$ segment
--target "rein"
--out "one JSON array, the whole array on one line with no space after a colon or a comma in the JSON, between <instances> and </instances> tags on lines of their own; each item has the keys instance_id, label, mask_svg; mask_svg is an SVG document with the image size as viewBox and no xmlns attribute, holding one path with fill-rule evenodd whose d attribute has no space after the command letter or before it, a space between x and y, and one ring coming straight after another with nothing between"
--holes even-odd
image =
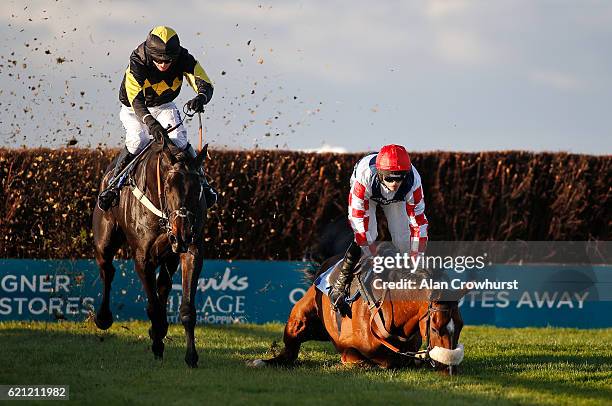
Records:
<instances>
[{"instance_id":1,"label":"rein","mask_svg":"<svg viewBox=\"0 0 612 406\"><path fill-rule=\"evenodd\" d=\"M196 217L194 213L188 210L183 206L169 213L167 209L167 197L162 186L161 165L161 151L157 158L156 169L157 194L159 205L158 209L134 183L131 190L137 200L153 213L160 218L160 227L169 235L171 235L171 223L178 217L191 219L192 232L195 225ZM193 117L195 113L189 113L186 103L183 107L184 116L179 115L179 121L175 126L167 128L166 132L169 133L175 130L182 125L186 117ZM118 179L125 172L129 170L143 155L155 141L151 140L143 150L138 155L132 164L128 165L117 178ZM166 175L176 172L183 172L200 176L198 172L191 170L187 171L169 170ZM162 140L162 151L169 139L165 136ZM199 200L202 200L203 190L202 185L200 184ZM193 243L193 232L192 239L189 243Z\"/></svg>"},{"instance_id":2,"label":"rein","mask_svg":"<svg viewBox=\"0 0 612 406\"><path fill-rule=\"evenodd\" d=\"M160 207L165 214L165 211L162 202L162 196L160 168L161 157L161 153L160 153L157 160L156 171L158 198L160 206Z\"/></svg>"},{"instance_id":3,"label":"rein","mask_svg":"<svg viewBox=\"0 0 612 406\"><path fill-rule=\"evenodd\" d=\"M411 351L402 351L397 347L389 342L386 338L391 337L402 342L407 342L419 332L417 331L407 338L401 337L388 332L382 321L382 309L388 290L386 289L379 303L370 307L371 315L369 324L371 333L380 343L393 352L399 355L413 359L425 360L429 362L432 367L436 365L429 355L430 347L431 314L435 312L450 312L452 309L444 309L437 307L433 307L433 302L429 300L427 313L418 319L417 326L427 316L426 327L426 338L425 349L413 352ZM382 334L379 334L375 328L382 330ZM374 320L375 325L371 324Z\"/></svg>"},{"instance_id":4,"label":"rein","mask_svg":"<svg viewBox=\"0 0 612 406\"><path fill-rule=\"evenodd\" d=\"M162 192L161 171L160 167L161 165L161 153L158 157L156 167L158 195L159 202L162 215L160 221L160 225L165 231L168 236L172 235L171 225L177 217L186 218L190 219L191 235L191 241L187 241L188 244L192 244L194 237L193 229L194 229L197 217L194 213L190 211L184 206L183 206L168 213L167 196L165 192ZM199 173L192 170L187 171L171 170L166 173L166 175L174 173L183 173L193 175L200 177ZM200 192L198 201L201 201L203 193L203 187L200 182Z\"/></svg>"},{"instance_id":5,"label":"rein","mask_svg":"<svg viewBox=\"0 0 612 406\"><path fill-rule=\"evenodd\" d=\"M148 143L134 158L130 164L125 167L120 173L110 180L107 187L111 187L116 185L122 178L126 173L130 171L144 154L153 144L156 140L151 139ZM181 117L179 112L179 122L174 126L168 127L165 132L169 133L177 129L183 124L185 117ZM186 110L186 103L183 107L183 111L186 117L193 117L194 113L189 114ZM166 136L162 140L162 144L166 144Z\"/></svg>"}]
</instances>

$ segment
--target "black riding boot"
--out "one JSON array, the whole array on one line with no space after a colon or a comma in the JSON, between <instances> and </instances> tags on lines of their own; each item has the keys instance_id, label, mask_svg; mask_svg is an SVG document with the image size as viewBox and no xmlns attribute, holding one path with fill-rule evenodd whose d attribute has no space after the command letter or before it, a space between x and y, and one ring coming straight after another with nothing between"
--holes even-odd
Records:
<instances>
[{"instance_id":1,"label":"black riding boot","mask_svg":"<svg viewBox=\"0 0 612 406\"><path fill-rule=\"evenodd\" d=\"M203 173L203 171L202 170L201 186L202 184L203 192L205 197L207 208L208 209L209 209L217 202L218 198L218 196L216 190L210 185L209 184L206 177Z\"/></svg>"},{"instance_id":2,"label":"black riding boot","mask_svg":"<svg viewBox=\"0 0 612 406\"><path fill-rule=\"evenodd\" d=\"M199 171L201 175L201 184L207 205L207 209L209 209L218 201L218 196L216 191L208 182L206 176L202 167L200 166ZM197 154L191 144L189 143L185 149L189 154L193 158L195 158Z\"/></svg>"},{"instance_id":3,"label":"black riding boot","mask_svg":"<svg viewBox=\"0 0 612 406\"><path fill-rule=\"evenodd\" d=\"M98 198L98 206L101 210L106 211L113 207L117 206L119 202L119 192L120 188L113 186L101 192ZM117 158L112 178L110 179L115 179L118 175L132 160L136 156L132 154L124 147Z\"/></svg>"},{"instance_id":4,"label":"black riding boot","mask_svg":"<svg viewBox=\"0 0 612 406\"><path fill-rule=\"evenodd\" d=\"M347 250L340 266L340 272L338 278L329 292L330 301L333 309L339 311L343 315L348 315L350 312L350 308L346 301L346 293L354 276L353 272L361 256L361 247L353 241Z\"/></svg>"}]
</instances>

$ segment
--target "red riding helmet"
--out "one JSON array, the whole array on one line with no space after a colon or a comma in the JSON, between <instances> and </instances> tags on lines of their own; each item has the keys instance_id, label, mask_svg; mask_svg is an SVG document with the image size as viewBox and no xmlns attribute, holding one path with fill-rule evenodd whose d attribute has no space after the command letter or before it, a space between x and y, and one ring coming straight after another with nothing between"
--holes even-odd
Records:
<instances>
[{"instance_id":1,"label":"red riding helmet","mask_svg":"<svg viewBox=\"0 0 612 406\"><path fill-rule=\"evenodd\" d=\"M388 171L392 172L401 171L409 171L411 168L411 162L408 154L404 147L399 145L392 144L381 147L376 159L376 167L378 171Z\"/></svg>"}]
</instances>

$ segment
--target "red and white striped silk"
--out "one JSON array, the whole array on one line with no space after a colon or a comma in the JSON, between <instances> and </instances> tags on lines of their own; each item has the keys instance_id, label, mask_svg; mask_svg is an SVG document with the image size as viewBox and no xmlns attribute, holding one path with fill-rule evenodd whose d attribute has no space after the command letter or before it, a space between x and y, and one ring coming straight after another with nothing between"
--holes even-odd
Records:
<instances>
[{"instance_id":1,"label":"red and white striped silk","mask_svg":"<svg viewBox=\"0 0 612 406\"><path fill-rule=\"evenodd\" d=\"M355 236L355 242L367 250L369 245L371 254L375 254L374 245L377 236L376 223L376 202L370 200L376 172L375 165L370 165L374 160L376 153L365 157L358 163L351 179L351 189L349 197L348 217ZM406 195L403 201L392 203L390 205L405 205L405 210L384 210L395 218L387 218L387 222L407 232L396 233L393 237L405 241L394 241L398 247L408 245L410 254L424 253L427 243L428 237L427 233L428 223L425 213L425 205L420 175L413 165L414 183L411 189ZM383 193L392 193L385 197L390 199L393 193L388 191Z\"/></svg>"},{"instance_id":2,"label":"red and white striped silk","mask_svg":"<svg viewBox=\"0 0 612 406\"><path fill-rule=\"evenodd\" d=\"M368 235L369 229L369 196L366 198L366 187L358 181L355 181L352 186L349 196L349 206L350 214L349 218L355 235L355 240L358 245L363 246L370 245L373 241L372 234Z\"/></svg>"},{"instance_id":3,"label":"red and white striped silk","mask_svg":"<svg viewBox=\"0 0 612 406\"><path fill-rule=\"evenodd\" d=\"M406 210L410 222L411 240L411 253L424 253L427 245L428 238L427 229L429 224L424 212L425 208L425 204L422 187L420 184L420 177L419 179L419 184L413 192L407 195L408 199L406 203Z\"/></svg>"}]
</instances>

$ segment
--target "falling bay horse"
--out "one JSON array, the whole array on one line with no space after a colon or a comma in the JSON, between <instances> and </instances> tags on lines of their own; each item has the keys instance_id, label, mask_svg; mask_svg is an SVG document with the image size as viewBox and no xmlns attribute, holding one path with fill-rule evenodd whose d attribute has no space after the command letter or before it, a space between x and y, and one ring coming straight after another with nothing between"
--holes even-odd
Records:
<instances>
[{"instance_id":1,"label":"falling bay horse","mask_svg":"<svg viewBox=\"0 0 612 406\"><path fill-rule=\"evenodd\" d=\"M329 297L316 288L314 283L294 306L284 329L284 349L273 358L264 360L260 359L248 361L248 366L259 367L270 365L290 365L296 361L302 343L310 340L331 341L339 353L343 364L372 364L387 368L394 368L412 365L420 365L427 360L438 370L452 374L455 366L463 357L463 346L458 343L463 324L457 301L417 300L405 300L397 291L387 290L381 302L371 308L361 296L352 304L351 317L345 317L340 320L335 311L331 309ZM316 276L333 266L342 257L338 256L330 259L323 263ZM418 351L424 339L426 349ZM427 297L431 298L431 292L426 292Z\"/></svg>"},{"instance_id":2,"label":"falling bay horse","mask_svg":"<svg viewBox=\"0 0 612 406\"><path fill-rule=\"evenodd\" d=\"M196 322L195 304L197 283L203 263L203 220L206 215L206 201L203 195L199 172L207 153L206 145L195 158L186 158L187 162L177 161L167 146L154 144L138 158L127 186L122 188L118 206L106 212L96 206L93 215L93 227L96 259L104 286L102 300L94 319L98 328L106 330L113 324L113 316L110 309L110 292L115 270L112 260L119 249L126 241L132 252L136 272L141 280L147 300L147 314L152 323L149 333L152 343L152 351L157 359L163 358L164 346L163 340L167 333L168 327L166 310L168 297L172 287L172 276L176 271L180 261L182 272L182 299L179 312L185 331L187 348L185 360L189 367L197 367L198 357L195 345L194 330ZM106 189L111 171L102 180L101 190ZM156 270L159 266L160 271L156 279Z\"/></svg>"}]
</instances>

